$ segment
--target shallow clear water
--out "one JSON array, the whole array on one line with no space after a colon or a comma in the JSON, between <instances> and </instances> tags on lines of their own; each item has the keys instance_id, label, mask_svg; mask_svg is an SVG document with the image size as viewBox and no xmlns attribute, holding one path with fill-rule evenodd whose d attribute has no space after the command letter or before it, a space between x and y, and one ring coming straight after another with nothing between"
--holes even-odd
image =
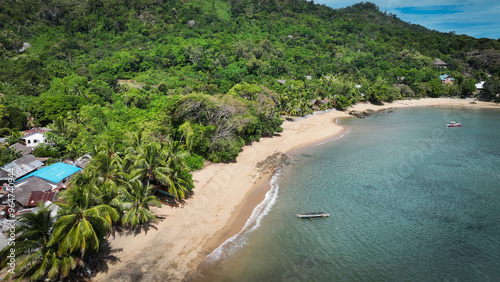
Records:
<instances>
[{"instance_id":1,"label":"shallow clear water","mask_svg":"<svg viewBox=\"0 0 500 282\"><path fill-rule=\"evenodd\" d=\"M350 130L340 139L305 149L294 154L292 163L281 172L268 198L267 208L263 208L251 227L216 252L205 262L200 280L213 281L453 281L500 281L500 110L425 108L398 109L391 113L381 113L365 119L347 119L341 123ZM295 214L309 211L323 211L332 214L329 218L313 220L298 219ZM445 124L452 120L463 123L462 128L446 128Z\"/></svg>"}]
</instances>

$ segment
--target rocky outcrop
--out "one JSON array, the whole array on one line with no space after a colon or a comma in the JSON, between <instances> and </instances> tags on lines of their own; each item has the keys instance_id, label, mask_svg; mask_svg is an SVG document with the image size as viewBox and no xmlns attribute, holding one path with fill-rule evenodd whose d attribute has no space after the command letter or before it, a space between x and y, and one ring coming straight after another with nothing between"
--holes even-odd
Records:
<instances>
[{"instance_id":1,"label":"rocky outcrop","mask_svg":"<svg viewBox=\"0 0 500 282\"><path fill-rule=\"evenodd\" d=\"M275 152L275 153L269 156L264 160L258 163L257 162L257 167L261 173L274 173L278 168L283 166L289 163L289 157L287 154L280 152Z\"/></svg>"},{"instance_id":2,"label":"rocky outcrop","mask_svg":"<svg viewBox=\"0 0 500 282\"><path fill-rule=\"evenodd\" d=\"M31 45L31 44L27 42L24 42L22 47L16 51L18 51L18 53L21 53L25 51L32 46Z\"/></svg>"},{"instance_id":3,"label":"rocky outcrop","mask_svg":"<svg viewBox=\"0 0 500 282\"><path fill-rule=\"evenodd\" d=\"M376 112L383 112L390 113L393 111L389 109L375 110L371 109L367 109L363 111L351 110L349 113L349 114L358 118L364 118L371 115Z\"/></svg>"},{"instance_id":4,"label":"rocky outcrop","mask_svg":"<svg viewBox=\"0 0 500 282\"><path fill-rule=\"evenodd\" d=\"M349 114L354 116L358 118L363 118L369 116L371 116L374 111L375 110L368 109L363 111L358 111L354 110L350 111Z\"/></svg>"}]
</instances>

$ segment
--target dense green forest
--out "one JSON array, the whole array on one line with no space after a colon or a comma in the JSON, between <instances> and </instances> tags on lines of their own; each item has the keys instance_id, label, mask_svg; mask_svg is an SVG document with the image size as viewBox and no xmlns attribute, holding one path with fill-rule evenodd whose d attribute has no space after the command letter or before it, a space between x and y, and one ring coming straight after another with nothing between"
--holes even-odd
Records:
<instances>
[{"instance_id":1,"label":"dense green forest","mask_svg":"<svg viewBox=\"0 0 500 282\"><path fill-rule=\"evenodd\" d=\"M75 158L109 137L119 141L130 132L144 132L160 142L171 139L188 144L190 153L215 162L233 160L243 145L280 130L281 114L304 115L312 111L311 99L327 99L321 108L344 108L363 99L379 102L410 97L465 96L471 94L477 81L486 80L485 98L491 99L499 92L498 79L500 72L500 41L438 32L400 21L396 15L382 13L373 3L362 3L336 10L312 2L293 0L231 1L165 1L149 0L127 1L72 0L40 1L26 0L22 1L4 1L0 6L0 96L0 126L2 135L34 125L46 126L58 122L67 130L51 135L55 148L40 148L37 153L41 156ZM445 73L455 78L455 85L442 85L438 76ZM448 70L432 68L433 58L440 58L448 64Z\"/></svg>"},{"instance_id":2,"label":"dense green forest","mask_svg":"<svg viewBox=\"0 0 500 282\"><path fill-rule=\"evenodd\" d=\"M64 277L95 254L113 227L136 228L156 219L149 206L161 205L154 193L159 189L169 192L178 203L194 188L190 172L202 167L204 160L223 162L234 160L242 146L281 131L281 125L285 116L302 116L317 110L335 108L342 110L359 101L378 103L400 99L443 96L466 97L476 92L475 83L485 81L482 99L499 101L500 85L500 41L439 32L401 21L397 16L380 11L376 5L367 2L336 10L302 0L189 0L180 1L158 0L5 0L0 3L0 137L8 136L6 145L0 145L0 165L20 156L8 147L22 137L19 131L38 126L48 126L53 130L46 134L51 145L39 145L33 153L39 157L49 157L48 163L90 155L92 159L83 173L74 178L57 203L60 208L56 221L51 220L49 209L41 207L38 212L22 216L16 251L21 263L16 269L32 280ZM448 74L456 80L454 84L442 85L439 75ZM447 69L440 69L432 64L437 57L447 63Z\"/></svg>"}]
</instances>

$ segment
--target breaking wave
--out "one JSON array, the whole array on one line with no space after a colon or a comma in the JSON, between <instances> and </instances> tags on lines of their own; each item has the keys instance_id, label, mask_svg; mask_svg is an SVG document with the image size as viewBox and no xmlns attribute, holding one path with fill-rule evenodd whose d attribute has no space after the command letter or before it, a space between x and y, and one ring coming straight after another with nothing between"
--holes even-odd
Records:
<instances>
[{"instance_id":1,"label":"breaking wave","mask_svg":"<svg viewBox=\"0 0 500 282\"><path fill-rule=\"evenodd\" d=\"M259 227L262 220L270 211L278 196L279 185L278 185L277 181L281 173L281 168L279 168L270 180L271 188L266 194L264 200L256 206L247 222L241 231L227 240L209 255L206 258L207 261L215 262L216 261L227 258L246 244L250 233L257 229Z\"/></svg>"}]
</instances>

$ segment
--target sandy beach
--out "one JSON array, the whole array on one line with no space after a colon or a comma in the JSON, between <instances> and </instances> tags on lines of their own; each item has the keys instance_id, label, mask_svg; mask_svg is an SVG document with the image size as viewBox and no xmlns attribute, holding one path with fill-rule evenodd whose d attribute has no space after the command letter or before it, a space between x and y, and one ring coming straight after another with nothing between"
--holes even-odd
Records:
<instances>
[{"instance_id":1,"label":"sandy beach","mask_svg":"<svg viewBox=\"0 0 500 282\"><path fill-rule=\"evenodd\" d=\"M184 205L177 207L164 206L153 210L160 220L155 227L137 234L122 234L110 239L111 254L117 260L108 262L109 271L98 274L92 281L179 281L189 279L203 259L227 239L241 230L252 210L264 197L272 171L261 163L270 157L276 157L279 152L283 153L333 137L341 133L344 129L335 122L337 118L350 117L349 112L331 111L295 121L285 121L282 126L284 132L272 138L264 138L257 142L243 148L235 162L226 164L212 164L193 174L195 184L194 195L185 201ZM348 110L362 111L368 109L377 110L392 108L431 106L445 106L475 108L493 108L500 109L499 105L493 103L459 99L442 98L417 100L404 100L382 105L358 104Z\"/></svg>"}]
</instances>

